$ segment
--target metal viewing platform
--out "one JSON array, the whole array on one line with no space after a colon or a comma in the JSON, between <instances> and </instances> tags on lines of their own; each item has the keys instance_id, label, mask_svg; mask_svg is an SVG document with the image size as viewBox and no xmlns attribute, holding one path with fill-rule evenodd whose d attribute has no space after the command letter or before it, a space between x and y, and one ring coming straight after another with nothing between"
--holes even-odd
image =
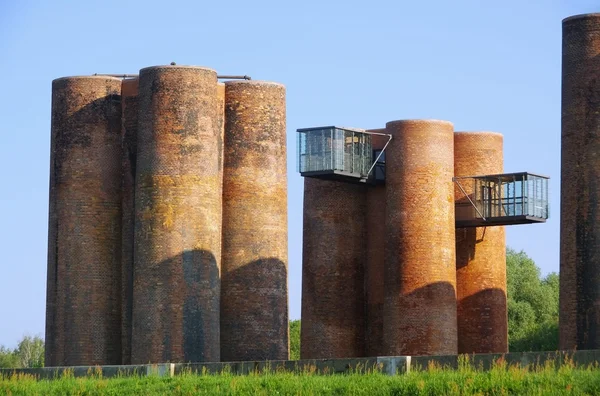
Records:
<instances>
[{"instance_id":1,"label":"metal viewing platform","mask_svg":"<svg viewBox=\"0 0 600 396\"><path fill-rule=\"evenodd\" d=\"M527 172L453 177L456 186L455 217L456 228L496 226L539 223L544 223L549 217L548 177ZM386 170L386 149L392 138L389 134L371 132L361 129L332 126L304 128L297 130L297 169L302 176L349 183L385 184ZM389 138L383 148L374 150L372 146L372 134Z\"/></svg>"},{"instance_id":2,"label":"metal viewing platform","mask_svg":"<svg viewBox=\"0 0 600 396\"><path fill-rule=\"evenodd\" d=\"M549 218L548 189L549 177L525 172L514 173L457 177L453 179L458 189L462 192L463 198L455 200L455 215L457 228L494 226L538 223L543 223Z\"/></svg>"},{"instance_id":3,"label":"metal viewing platform","mask_svg":"<svg viewBox=\"0 0 600 396\"><path fill-rule=\"evenodd\" d=\"M331 126L297 129L297 169L303 177L309 177L346 182L355 183L384 184L385 180L385 148L391 139L391 135L372 132L360 129ZM371 141L371 135L379 135L388 137L388 141L383 149L373 151Z\"/></svg>"}]
</instances>

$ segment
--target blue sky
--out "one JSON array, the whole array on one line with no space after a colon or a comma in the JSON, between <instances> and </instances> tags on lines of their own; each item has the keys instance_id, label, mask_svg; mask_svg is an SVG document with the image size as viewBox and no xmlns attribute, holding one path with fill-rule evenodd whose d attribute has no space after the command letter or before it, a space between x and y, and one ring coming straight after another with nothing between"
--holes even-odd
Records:
<instances>
[{"instance_id":1,"label":"blue sky","mask_svg":"<svg viewBox=\"0 0 600 396\"><path fill-rule=\"evenodd\" d=\"M102 73L137 73L139 68L172 62L212 67L222 74L247 74L256 79L277 81L287 85L289 208L289 279L291 319L300 317L302 215L302 180L295 171L295 129L302 127L334 124L363 128L380 128L389 120L412 118L433 118L453 121L456 130L490 130L505 134L505 171L528 171L551 175L551 218L545 225L521 225L507 228L508 246L525 250L546 273L559 270L560 113L561 19L574 14L600 11L598 0L522 1L509 0L498 2L470 1L286 1L216 2L184 1L0 1L0 88L0 151L2 224L0 232L0 344L14 346L23 334L42 334L44 330L50 127L51 80L63 76Z\"/></svg>"}]
</instances>

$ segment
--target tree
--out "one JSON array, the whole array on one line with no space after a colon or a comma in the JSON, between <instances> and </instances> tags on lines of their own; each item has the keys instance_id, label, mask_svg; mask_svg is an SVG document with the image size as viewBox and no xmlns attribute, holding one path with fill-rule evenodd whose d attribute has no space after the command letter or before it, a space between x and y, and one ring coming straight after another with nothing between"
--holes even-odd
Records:
<instances>
[{"instance_id":1,"label":"tree","mask_svg":"<svg viewBox=\"0 0 600 396\"><path fill-rule=\"evenodd\" d=\"M507 292L509 339L509 348L511 352L528 351L554 350L558 349L559 278L556 273L551 273L542 278L538 266L522 251L518 253L508 247L507 252Z\"/></svg>"},{"instance_id":2,"label":"tree","mask_svg":"<svg viewBox=\"0 0 600 396\"><path fill-rule=\"evenodd\" d=\"M15 351L0 345L0 368L11 368L18 367L18 359Z\"/></svg>"},{"instance_id":3,"label":"tree","mask_svg":"<svg viewBox=\"0 0 600 396\"><path fill-rule=\"evenodd\" d=\"M300 327L301 323L300 320L291 320L289 329L290 345L290 360L300 360Z\"/></svg>"},{"instance_id":4,"label":"tree","mask_svg":"<svg viewBox=\"0 0 600 396\"><path fill-rule=\"evenodd\" d=\"M17 346L14 350L0 345L0 368L27 368L44 367L44 340L38 336L24 336Z\"/></svg>"},{"instance_id":5,"label":"tree","mask_svg":"<svg viewBox=\"0 0 600 396\"><path fill-rule=\"evenodd\" d=\"M16 350L20 367L32 368L44 366L44 340L38 336L33 337L29 336L24 336L24 338L20 341Z\"/></svg>"}]
</instances>

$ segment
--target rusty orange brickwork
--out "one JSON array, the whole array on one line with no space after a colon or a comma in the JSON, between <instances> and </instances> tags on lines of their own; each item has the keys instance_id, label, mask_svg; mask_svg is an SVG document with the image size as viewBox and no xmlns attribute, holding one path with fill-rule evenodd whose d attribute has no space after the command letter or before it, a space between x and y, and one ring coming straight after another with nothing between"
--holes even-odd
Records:
<instances>
[{"instance_id":1,"label":"rusty orange brickwork","mask_svg":"<svg viewBox=\"0 0 600 396\"><path fill-rule=\"evenodd\" d=\"M454 171L453 126L451 122L432 120L405 120L388 122L385 129L394 137L387 149L386 164L386 234L384 322L383 334L386 355L433 355L457 353L456 302L455 236L453 175Z\"/></svg>"},{"instance_id":2,"label":"rusty orange brickwork","mask_svg":"<svg viewBox=\"0 0 600 396\"><path fill-rule=\"evenodd\" d=\"M225 84L218 81L217 90L217 116L218 126L220 133L220 138L223 146L224 140L225 114ZM223 168L224 158L223 150L221 147L221 169ZM221 190L222 188L222 179L221 177Z\"/></svg>"},{"instance_id":3,"label":"rusty orange brickwork","mask_svg":"<svg viewBox=\"0 0 600 396\"><path fill-rule=\"evenodd\" d=\"M600 13L569 17L563 21L562 76L561 227L560 280L560 349L600 349L600 211L596 209L600 203L600 109Z\"/></svg>"},{"instance_id":4,"label":"rusty orange brickwork","mask_svg":"<svg viewBox=\"0 0 600 396\"><path fill-rule=\"evenodd\" d=\"M506 252L505 231L503 226L456 228L456 262L458 353L508 353L508 331L506 281ZM454 137L454 168L455 176L469 176L499 174L503 172L503 137L500 133L486 132L455 132ZM473 195L473 179L458 180L467 194ZM467 200L463 192L455 185L455 200L459 202Z\"/></svg>"},{"instance_id":5,"label":"rusty orange brickwork","mask_svg":"<svg viewBox=\"0 0 600 396\"><path fill-rule=\"evenodd\" d=\"M135 212L134 208L135 200L135 171L137 148L136 144L137 136L137 122L138 112L137 99L139 82L139 78L123 79L122 84L122 164L123 168L122 179L122 247L121 264L122 278L121 297L122 301L121 324L122 364L131 364L131 328L133 281L133 261Z\"/></svg>"},{"instance_id":6,"label":"rusty orange brickwork","mask_svg":"<svg viewBox=\"0 0 600 396\"><path fill-rule=\"evenodd\" d=\"M365 356L383 356L383 319L384 285L385 237L385 219L386 197L385 185L374 185L367 188L366 219L366 259L364 272L365 280L366 327L365 332ZM386 136L371 135L373 150L382 149L388 140ZM381 133L386 134L386 129L371 129L369 132Z\"/></svg>"},{"instance_id":7,"label":"rusty orange brickwork","mask_svg":"<svg viewBox=\"0 0 600 396\"><path fill-rule=\"evenodd\" d=\"M54 80L52 86L52 112L49 238L46 366L77 365L119 364L121 360L120 320L121 252L121 81L115 77L67 77Z\"/></svg>"},{"instance_id":8,"label":"rusty orange brickwork","mask_svg":"<svg viewBox=\"0 0 600 396\"><path fill-rule=\"evenodd\" d=\"M137 162L136 166L134 274L132 330L132 363L220 361L219 332L222 179L221 156L222 145L217 116L217 83L216 72L208 68L179 66L157 66L142 69L139 76Z\"/></svg>"},{"instance_id":9,"label":"rusty orange brickwork","mask_svg":"<svg viewBox=\"0 0 600 396\"><path fill-rule=\"evenodd\" d=\"M227 81L225 85L225 128L223 182L223 240L221 311L221 357L223 361L268 360L287 360L289 356L288 334L287 265L287 195L285 86L276 83L259 81Z\"/></svg>"},{"instance_id":10,"label":"rusty orange brickwork","mask_svg":"<svg viewBox=\"0 0 600 396\"><path fill-rule=\"evenodd\" d=\"M364 268L366 257L366 186L316 179L306 177L304 182L303 255L302 260L301 359L361 357L365 355L365 321Z\"/></svg>"}]
</instances>

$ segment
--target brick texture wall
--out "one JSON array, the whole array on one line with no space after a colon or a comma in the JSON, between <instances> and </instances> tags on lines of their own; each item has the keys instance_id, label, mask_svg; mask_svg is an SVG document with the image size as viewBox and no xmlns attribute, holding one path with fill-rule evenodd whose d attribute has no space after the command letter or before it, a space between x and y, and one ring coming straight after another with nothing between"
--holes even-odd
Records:
<instances>
[{"instance_id":1,"label":"brick texture wall","mask_svg":"<svg viewBox=\"0 0 600 396\"><path fill-rule=\"evenodd\" d=\"M285 360L289 359L287 276L288 271L287 250L287 200L286 121L285 86L276 83L257 81L228 81L225 85L225 124L223 190L223 247L221 303L221 356L223 361L268 360Z\"/></svg>"},{"instance_id":2,"label":"brick texture wall","mask_svg":"<svg viewBox=\"0 0 600 396\"><path fill-rule=\"evenodd\" d=\"M303 258L302 264L301 359L361 357L365 355L365 320L364 269L366 257L366 186L309 178L304 178Z\"/></svg>"},{"instance_id":3,"label":"brick texture wall","mask_svg":"<svg viewBox=\"0 0 600 396\"><path fill-rule=\"evenodd\" d=\"M222 144L217 114L217 77L213 70L198 67L158 66L141 69L139 87L139 116L136 166L134 276L132 330L132 363L165 362L196 362L220 360L219 322L222 190L221 186L222 170L221 166Z\"/></svg>"},{"instance_id":4,"label":"brick texture wall","mask_svg":"<svg viewBox=\"0 0 600 396\"><path fill-rule=\"evenodd\" d=\"M458 353L508 353L508 331L506 289L506 247L504 226L456 229L456 258ZM503 136L497 133L487 132L455 132L454 137L454 166L455 176L467 176L503 173ZM473 179L459 181L467 194L473 194ZM456 185L455 196L456 201L468 200Z\"/></svg>"},{"instance_id":5,"label":"brick texture wall","mask_svg":"<svg viewBox=\"0 0 600 396\"><path fill-rule=\"evenodd\" d=\"M121 284L121 81L115 78L103 77L68 77L52 81L52 124L48 280L47 329L47 365L76 365L119 364L121 360L120 320L121 314L120 288Z\"/></svg>"},{"instance_id":6,"label":"brick texture wall","mask_svg":"<svg viewBox=\"0 0 600 396\"><path fill-rule=\"evenodd\" d=\"M225 84L218 81L217 90L217 118L218 126L220 133L220 138L223 146L224 144L224 139L225 117ZM224 160L224 152L221 155L221 169L223 168ZM221 190L222 188L222 183L223 179L221 176Z\"/></svg>"},{"instance_id":7,"label":"brick texture wall","mask_svg":"<svg viewBox=\"0 0 600 396\"><path fill-rule=\"evenodd\" d=\"M121 323L122 364L131 364L131 329L133 286L133 259L135 212L135 180L137 148L136 144L137 138L137 125L138 111L137 100L139 81L138 77L133 79L123 79L122 84L122 163L123 168L122 181L122 249L121 263L122 277L121 296L122 300Z\"/></svg>"},{"instance_id":8,"label":"brick texture wall","mask_svg":"<svg viewBox=\"0 0 600 396\"><path fill-rule=\"evenodd\" d=\"M562 127L561 184L561 242L560 265L560 349L600 349L600 212L598 208L600 196L600 103L600 14L589 14L567 18L563 22L562 91Z\"/></svg>"},{"instance_id":9,"label":"brick texture wall","mask_svg":"<svg viewBox=\"0 0 600 396\"><path fill-rule=\"evenodd\" d=\"M385 185L375 185L367 187L366 220L366 260L364 272L365 280L366 327L365 332L365 356L383 356L383 319L384 285L385 237L385 222L386 194ZM389 138L377 135L372 135L372 149L382 149ZM370 130L369 132L386 133L386 128Z\"/></svg>"},{"instance_id":10,"label":"brick texture wall","mask_svg":"<svg viewBox=\"0 0 600 396\"><path fill-rule=\"evenodd\" d=\"M386 130L393 135L386 160L386 245L385 268L384 335L385 351L387 355L429 355L457 353L455 239L453 174L454 170L453 126L450 122L431 120L405 120L386 123Z\"/></svg>"}]
</instances>

